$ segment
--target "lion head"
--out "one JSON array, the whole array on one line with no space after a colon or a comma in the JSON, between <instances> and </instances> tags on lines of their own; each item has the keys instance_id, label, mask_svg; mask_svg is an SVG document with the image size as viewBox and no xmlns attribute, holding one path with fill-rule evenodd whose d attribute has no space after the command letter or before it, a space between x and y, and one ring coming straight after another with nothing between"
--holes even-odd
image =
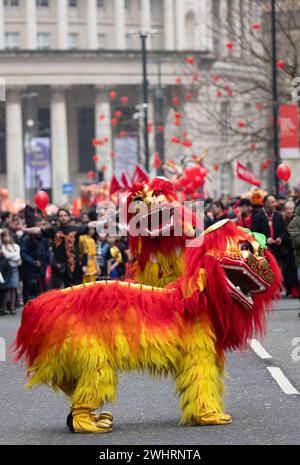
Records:
<instances>
[{"instance_id":1,"label":"lion head","mask_svg":"<svg viewBox=\"0 0 300 465\"><path fill-rule=\"evenodd\" d=\"M181 283L182 289L189 288L194 290L190 300L201 299L201 306L205 306L208 313L220 346L224 348L240 348L251 335L253 331L263 332L264 328L266 310L270 307L273 299L279 297L282 284L282 278L280 270L275 259L267 249L265 236L241 228L229 220L223 220L204 231L201 237L194 241L194 247L189 247L186 252L186 271ZM196 308L193 304L190 308Z\"/></svg>"}]
</instances>

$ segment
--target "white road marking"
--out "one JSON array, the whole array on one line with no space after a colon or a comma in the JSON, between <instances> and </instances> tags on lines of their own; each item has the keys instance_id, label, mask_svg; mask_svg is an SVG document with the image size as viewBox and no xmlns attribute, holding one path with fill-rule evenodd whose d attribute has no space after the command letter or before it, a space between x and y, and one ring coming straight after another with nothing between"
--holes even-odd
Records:
<instances>
[{"instance_id":1,"label":"white road marking","mask_svg":"<svg viewBox=\"0 0 300 465\"><path fill-rule=\"evenodd\" d=\"M267 367L268 370L276 381L283 391L285 393L289 395L294 394L299 394L299 393L290 382L279 367Z\"/></svg>"},{"instance_id":2,"label":"white road marking","mask_svg":"<svg viewBox=\"0 0 300 465\"><path fill-rule=\"evenodd\" d=\"M258 340L254 339L249 340L249 344L253 351L262 359L271 359L272 357L265 349Z\"/></svg>"}]
</instances>

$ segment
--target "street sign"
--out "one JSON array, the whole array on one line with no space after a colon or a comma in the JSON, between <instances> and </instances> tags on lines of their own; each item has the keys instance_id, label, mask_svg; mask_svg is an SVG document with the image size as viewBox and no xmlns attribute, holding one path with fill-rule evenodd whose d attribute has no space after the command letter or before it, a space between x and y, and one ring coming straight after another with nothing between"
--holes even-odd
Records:
<instances>
[{"instance_id":1,"label":"street sign","mask_svg":"<svg viewBox=\"0 0 300 465\"><path fill-rule=\"evenodd\" d=\"M73 183L64 183L63 186L63 194L66 195L73 195L75 191L75 187Z\"/></svg>"}]
</instances>

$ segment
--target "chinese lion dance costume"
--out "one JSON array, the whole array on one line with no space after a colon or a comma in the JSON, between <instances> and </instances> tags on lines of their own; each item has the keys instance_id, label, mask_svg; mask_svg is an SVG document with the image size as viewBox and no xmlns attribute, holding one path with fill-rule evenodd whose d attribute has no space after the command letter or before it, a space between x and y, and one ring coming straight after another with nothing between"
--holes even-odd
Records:
<instances>
[{"instance_id":1,"label":"chinese lion dance costume","mask_svg":"<svg viewBox=\"0 0 300 465\"><path fill-rule=\"evenodd\" d=\"M172 282L183 273L184 261L184 253L187 240L194 238L195 233L194 229L197 224L197 216L178 202L177 196L172 182L162 177L156 177L151 182L138 183L133 185L127 198L127 217L129 225L129 238L131 254L136 259L129 273L137 283L163 287Z\"/></svg>"},{"instance_id":2,"label":"chinese lion dance costume","mask_svg":"<svg viewBox=\"0 0 300 465\"><path fill-rule=\"evenodd\" d=\"M30 387L37 384L51 385L54 390L61 390L70 398L71 408L67 423L72 431L78 433L104 433L112 431L112 416L110 412L97 413L96 410L115 399L118 381L118 373L130 370L145 370L152 376L170 374L174 380L182 414L181 423L197 425L224 425L231 422L231 417L224 413L223 401L225 352L229 350L242 349L254 332L264 333L266 311L271 307L272 299L280 294L281 274L274 258L265 248L265 237L240 228L228 220L223 220L207 230L187 248L183 276L164 288L160 288L128 282L102 281L61 290L50 291L29 302L24 309L21 325L15 344L18 358L27 363Z\"/></svg>"}]
</instances>

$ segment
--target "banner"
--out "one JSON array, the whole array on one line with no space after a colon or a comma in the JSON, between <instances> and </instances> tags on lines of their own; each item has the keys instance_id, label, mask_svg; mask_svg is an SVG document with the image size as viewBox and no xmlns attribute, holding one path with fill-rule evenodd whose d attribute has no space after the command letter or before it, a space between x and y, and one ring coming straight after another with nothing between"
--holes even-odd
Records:
<instances>
[{"instance_id":1,"label":"banner","mask_svg":"<svg viewBox=\"0 0 300 465\"><path fill-rule=\"evenodd\" d=\"M294 159L299 158L299 151L298 116L298 106L295 104L284 104L280 106L279 110L280 124L280 155L281 159Z\"/></svg>"},{"instance_id":2,"label":"banner","mask_svg":"<svg viewBox=\"0 0 300 465\"><path fill-rule=\"evenodd\" d=\"M35 189L40 190L52 188L51 177L51 163L50 138L41 138L35 137L31 138L27 137L25 141L25 167L26 189Z\"/></svg>"},{"instance_id":3,"label":"banner","mask_svg":"<svg viewBox=\"0 0 300 465\"><path fill-rule=\"evenodd\" d=\"M256 186L259 187L261 186L261 183L258 178L243 165L239 162L237 160L236 165L236 177L248 183Z\"/></svg>"}]
</instances>

